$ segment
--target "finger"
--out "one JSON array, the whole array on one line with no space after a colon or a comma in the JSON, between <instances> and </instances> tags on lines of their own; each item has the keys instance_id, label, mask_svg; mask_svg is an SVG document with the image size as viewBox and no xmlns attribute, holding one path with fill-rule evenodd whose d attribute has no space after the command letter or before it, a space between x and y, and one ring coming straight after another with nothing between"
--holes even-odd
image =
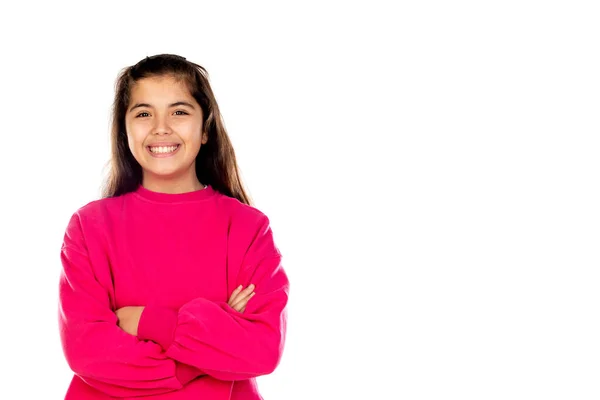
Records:
<instances>
[{"instance_id":1,"label":"finger","mask_svg":"<svg viewBox=\"0 0 600 400\"><path fill-rule=\"evenodd\" d=\"M243 299L249 295L254 289L254 285L252 284L247 287L247 288L243 290L238 293L234 299L233 295L229 303L230 305L233 304L237 303L239 300Z\"/></svg>"},{"instance_id":2,"label":"finger","mask_svg":"<svg viewBox=\"0 0 600 400\"><path fill-rule=\"evenodd\" d=\"M245 310L247 305L247 301L241 301L241 302L237 304L233 307L232 308L236 311L241 313Z\"/></svg>"},{"instance_id":3,"label":"finger","mask_svg":"<svg viewBox=\"0 0 600 400\"><path fill-rule=\"evenodd\" d=\"M245 308L248 302L255 294L255 292L253 292L246 297L241 299L232 306L235 309L239 311L240 309Z\"/></svg>"},{"instance_id":4,"label":"finger","mask_svg":"<svg viewBox=\"0 0 600 400\"><path fill-rule=\"evenodd\" d=\"M249 292L247 290L243 290L237 297L238 298L231 303L233 304L237 304L242 301L247 301L252 296L254 292L247 293Z\"/></svg>"},{"instance_id":5,"label":"finger","mask_svg":"<svg viewBox=\"0 0 600 400\"><path fill-rule=\"evenodd\" d=\"M238 312L242 312L241 310L245 308L244 302L241 302L236 305L231 307L236 311Z\"/></svg>"},{"instance_id":6,"label":"finger","mask_svg":"<svg viewBox=\"0 0 600 400\"><path fill-rule=\"evenodd\" d=\"M231 307L238 311L242 308L247 304L248 298L241 298L243 299L238 299L238 301L234 303Z\"/></svg>"},{"instance_id":7,"label":"finger","mask_svg":"<svg viewBox=\"0 0 600 400\"><path fill-rule=\"evenodd\" d=\"M241 291L243 286L241 285L239 285L232 293L230 297L230 299L232 299L236 297L240 292Z\"/></svg>"},{"instance_id":8,"label":"finger","mask_svg":"<svg viewBox=\"0 0 600 400\"><path fill-rule=\"evenodd\" d=\"M246 297L250 295L254 290L255 289L255 285L254 284L250 284L247 288L240 292L240 297Z\"/></svg>"},{"instance_id":9,"label":"finger","mask_svg":"<svg viewBox=\"0 0 600 400\"><path fill-rule=\"evenodd\" d=\"M241 291L243 286L241 285L234 290L229 299L228 304L231 305L236 298L236 297L240 292Z\"/></svg>"},{"instance_id":10,"label":"finger","mask_svg":"<svg viewBox=\"0 0 600 400\"><path fill-rule=\"evenodd\" d=\"M234 300L235 298L239 299L244 297L248 295L254 290L255 286L251 283L248 287L243 290L240 289L244 286L240 285L234 292L230 298L230 300Z\"/></svg>"}]
</instances>

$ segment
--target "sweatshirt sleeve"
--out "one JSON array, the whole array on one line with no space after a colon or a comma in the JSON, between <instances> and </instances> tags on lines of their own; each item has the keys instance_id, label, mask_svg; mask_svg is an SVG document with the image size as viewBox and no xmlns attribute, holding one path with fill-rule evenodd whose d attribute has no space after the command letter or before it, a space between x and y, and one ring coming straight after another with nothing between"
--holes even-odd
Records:
<instances>
[{"instance_id":1,"label":"sweatshirt sleeve","mask_svg":"<svg viewBox=\"0 0 600 400\"><path fill-rule=\"evenodd\" d=\"M180 389L187 383L203 373L193 366L178 362L168 357L157 343L144 342L118 328L118 320L111 306L108 289L97 280L94 268L107 262L103 260L90 260L81 225L80 218L76 212L72 217L68 225L61 250L62 268L59 281L59 324L61 343L66 360L73 372L89 385L111 396L122 397L151 395L169 392Z\"/></svg>"},{"instance_id":2,"label":"sweatshirt sleeve","mask_svg":"<svg viewBox=\"0 0 600 400\"><path fill-rule=\"evenodd\" d=\"M230 281L230 289L242 284L245 288L251 283L255 284L255 295L248 303L244 312L240 313L231 308L226 302L215 302L202 298L197 298L185 304L178 310L157 306L147 306L142 313L138 329L138 337L154 341L165 349L167 355L175 360L198 368L213 377L222 380L241 380L271 373L279 363L282 353L285 339L287 315L286 308L288 297L289 282L281 264L281 254L275 246L268 218L263 215L252 227L231 225L230 246L236 248L228 255L228 268L239 271Z\"/></svg>"}]
</instances>

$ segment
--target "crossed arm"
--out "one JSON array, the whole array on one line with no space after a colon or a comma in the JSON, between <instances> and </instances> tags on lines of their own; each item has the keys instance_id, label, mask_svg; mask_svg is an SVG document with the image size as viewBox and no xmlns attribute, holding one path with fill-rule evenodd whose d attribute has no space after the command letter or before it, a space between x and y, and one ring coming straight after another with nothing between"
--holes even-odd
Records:
<instances>
[{"instance_id":1,"label":"crossed arm","mask_svg":"<svg viewBox=\"0 0 600 400\"><path fill-rule=\"evenodd\" d=\"M209 375L205 378L226 381L242 380L271 373L279 362L282 353L287 319L286 308L289 282L281 266L281 255L274 249L268 223L265 222L247 235L252 237L246 251L236 262L241 266L232 284L238 286L227 302L215 302L202 298L194 299L175 310L154 305L141 308L124 308L114 311L105 285L99 281L98 271L109 271L110 266L101 264L100 256L92 263L79 219L76 213L70 221L61 251L62 268L59 286L59 331L66 360L74 373L90 386L111 396L126 397L154 395L179 390L192 380L202 375Z\"/></svg>"},{"instance_id":2,"label":"crossed arm","mask_svg":"<svg viewBox=\"0 0 600 400\"><path fill-rule=\"evenodd\" d=\"M118 326L124 331L129 334L137 337L139 322L145 306L127 306L119 309L115 312L118 319ZM229 306L238 312L243 313L249 300L255 295L254 291L255 287L252 283L247 288L243 289L243 285L238 286L233 292L227 303Z\"/></svg>"}]
</instances>

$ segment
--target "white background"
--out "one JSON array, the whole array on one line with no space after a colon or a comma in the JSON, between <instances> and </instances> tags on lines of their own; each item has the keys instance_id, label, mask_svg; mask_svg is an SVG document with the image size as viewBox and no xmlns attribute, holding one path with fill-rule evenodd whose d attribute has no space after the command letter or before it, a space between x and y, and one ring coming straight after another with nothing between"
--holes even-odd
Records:
<instances>
[{"instance_id":1,"label":"white background","mask_svg":"<svg viewBox=\"0 0 600 400\"><path fill-rule=\"evenodd\" d=\"M70 215L79 207L97 198L109 152L109 113L118 70L156 53L177 53L207 68L245 179L257 206L270 217L291 283L288 341L279 369L258 381L265 399L596 399L600 398L599 249L600 232L599 147L600 16L592 1L516 1L306 2L72 2L13 2L0 10L1 55L0 70L1 198L0 359L0 399L62 399L71 377L59 344L56 311L60 245Z\"/></svg>"}]
</instances>

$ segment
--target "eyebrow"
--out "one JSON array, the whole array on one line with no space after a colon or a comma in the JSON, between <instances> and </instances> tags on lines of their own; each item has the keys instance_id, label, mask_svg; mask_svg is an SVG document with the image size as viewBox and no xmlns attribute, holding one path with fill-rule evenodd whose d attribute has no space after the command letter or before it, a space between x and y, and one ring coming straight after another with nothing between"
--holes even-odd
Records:
<instances>
[{"instance_id":1,"label":"eyebrow","mask_svg":"<svg viewBox=\"0 0 600 400\"><path fill-rule=\"evenodd\" d=\"M182 101L178 101L169 105L169 108L179 106L186 106L190 108L195 109L195 107L190 103ZM130 108L129 111L130 112L137 108L146 107L150 108L152 107L150 104L146 103L137 103Z\"/></svg>"}]
</instances>

